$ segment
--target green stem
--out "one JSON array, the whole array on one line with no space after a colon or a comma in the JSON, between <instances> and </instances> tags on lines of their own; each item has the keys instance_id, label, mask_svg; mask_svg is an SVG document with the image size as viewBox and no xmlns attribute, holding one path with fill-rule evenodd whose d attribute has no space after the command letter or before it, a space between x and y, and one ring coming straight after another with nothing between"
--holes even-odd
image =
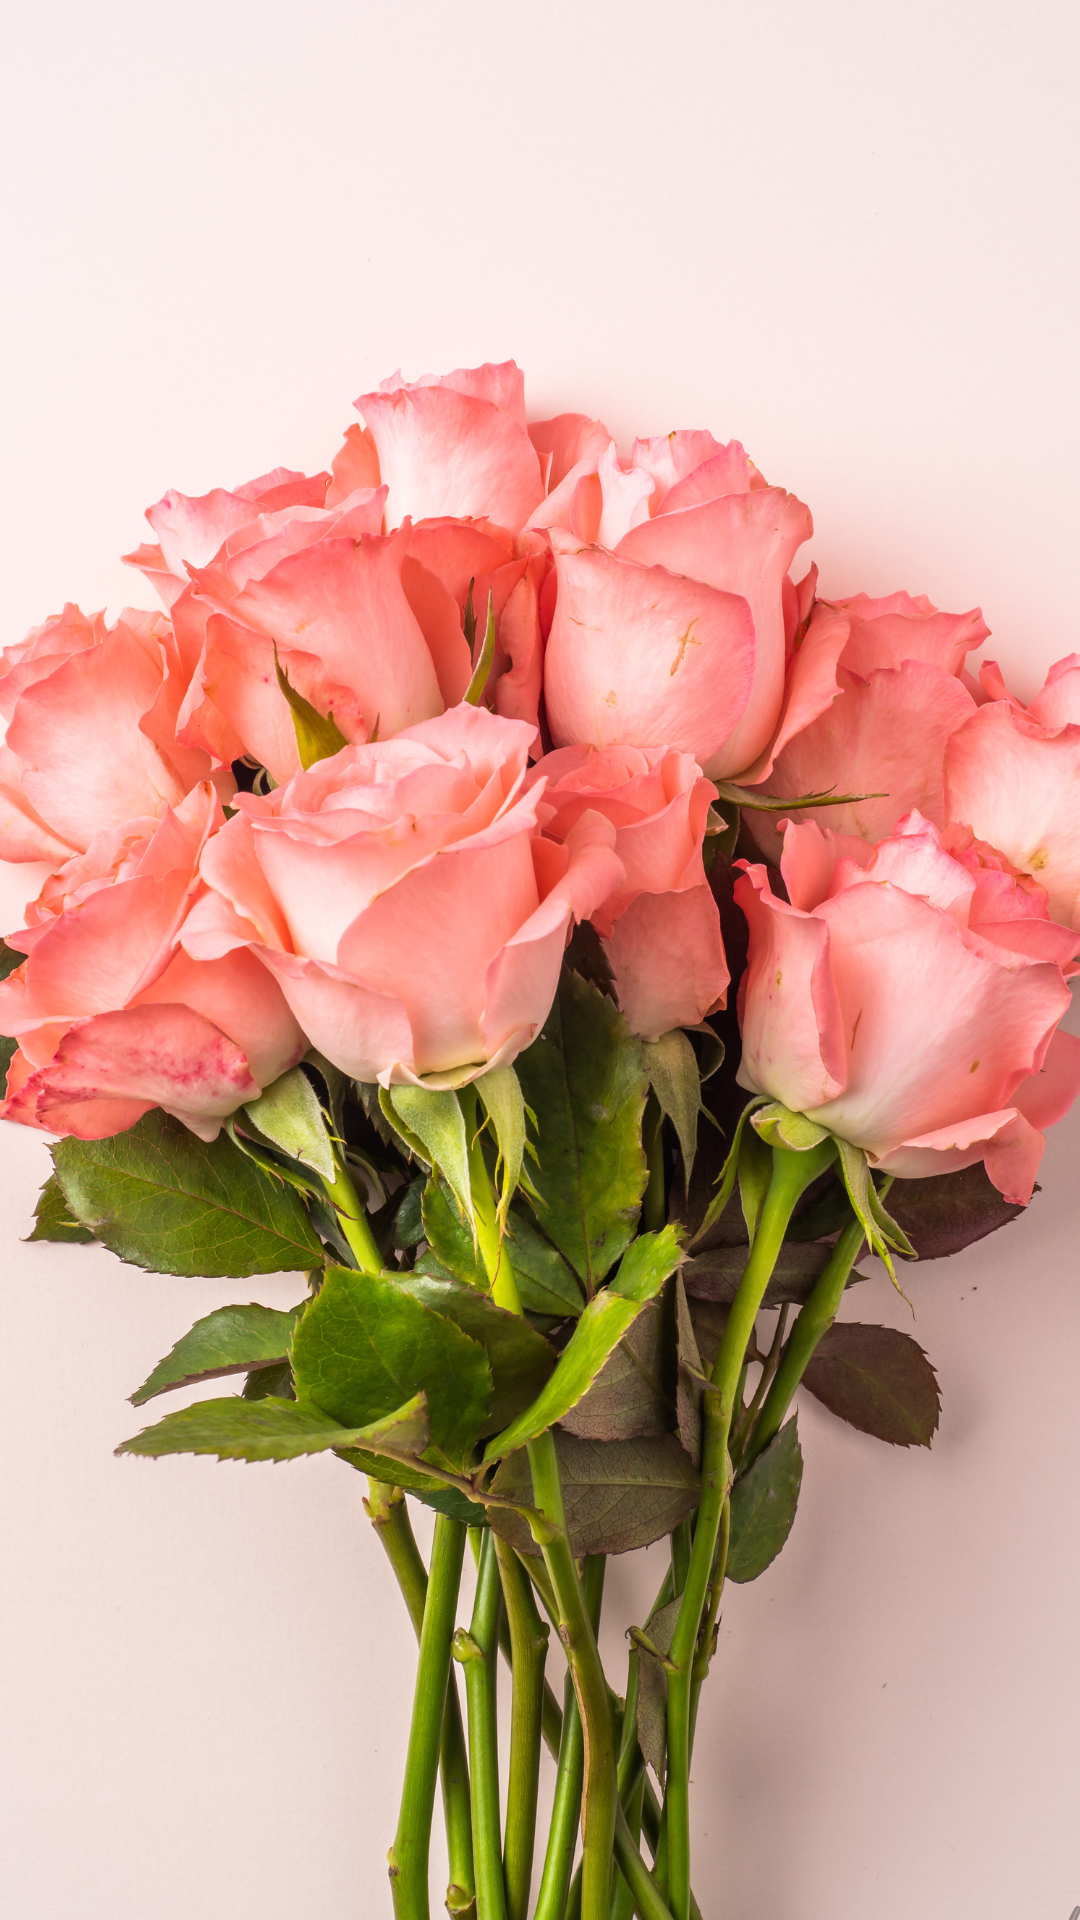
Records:
<instances>
[{"instance_id":1,"label":"green stem","mask_svg":"<svg viewBox=\"0 0 1080 1920\"><path fill-rule=\"evenodd\" d=\"M530 1583L512 1546L497 1537L495 1543L511 1645L512 1683L511 1727L504 1857L507 1920L527 1920L533 1865L542 1736L544 1673L550 1628L540 1620Z\"/></svg>"},{"instance_id":2,"label":"green stem","mask_svg":"<svg viewBox=\"0 0 1080 1920\"><path fill-rule=\"evenodd\" d=\"M397 1832L388 1859L396 1920L429 1920L428 1863L431 1824L450 1671L451 1645L465 1542L465 1528L461 1523L437 1514L422 1627L404 1784Z\"/></svg>"},{"instance_id":3,"label":"green stem","mask_svg":"<svg viewBox=\"0 0 1080 1920\"><path fill-rule=\"evenodd\" d=\"M448 1676L440 1751L440 1769L449 1865L446 1905L451 1915L469 1915L475 1911L470 1790L466 1748L456 1677L451 1666ZM395 1575L418 1639L421 1635L428 1583L427 1572L415 1541L402 1491L371 1479L365 1505Z\"/></svg>"},{"instance_id":4,"label":"green stem","mask_svg":"<svg viewBox=\"0 0 1080 1920\"><path fill-rule=\"evenodd\" d=\"M497 1698L498 1623L502 1594L494 1535L486 1529L480 1556L475 1605L468 1635L460 1631L454 1637L454 1654L465 1664L475 1863L477 1920L506 1920L506 1898L503 1872L498 1763Z\"/></svg>"},{"instance_id":5,"label":"green stem","mask_svg":"<svg viewBox=\"0 0 1080 1920\"><path fill-rule=\"evenodd\" d=\"M572 1681L568 1672L564 1692L564 1704L555 1789L544 1864L534 1920L564 1920L567 1896L576 1845L584 1770L584 1738Z\"/></svg>"},{"instance_id":6,"label":"green stem","mask_svg":"<svg viewBox=\"0 0 1080 1920\"><path fill-rule=\"evenodd\" d=\"M864 1243L862 1224L853 1220L841 1233L830 1259L796 1321L744 1456L744 1465L748 1466L764 1449L779 1431L791 1401L818 1344L835 1319L850 1273Z\"/></svg>"},{"instance_id":7,"label":"green stem","mask_svg":"<svg viewBox=\"0 0 1080 1920\"><path fill-rule=\"evenodd\" d=\"M360 1272L381 1273L384 1264L369 1223L367 1212L339 1150L334 1148L335 1179L331 1181L323 1177L323 1186L334 1209L343 1234L355 1258Z\"/></svg>"},{"instance_id":8,"label":"green stem","mask_svg":"<svg viewBox=\"0 0 1080 1920\"><path fill-rule=\"evenodd\" d=\"M616 1858L634 1907L643 1920L672 1920L672 1914L642 1859L626 1816L621 1805L617 1806L614 1842Z\"/></svg>"},{"instance_id":9,"label":"green stem","mask_svg":"<svg viewBox=\"0 0 1080 1920\"><path fill-rule=\"evenodd\" d=\"M692 1546L692 1532L691 1521L688 1517L675 1527L670 1536L670 1543L672 1578L672 1597L680 1596L685 1587L690 1561Z\"/></svg>"},{"instance_id":10,"label":"green stem","mask_svg":"<svg viewBox=\"0 0 1080 1920\"><path fill-rule=\"evenodd\" d=\"M669 1652L667 1728L668 1767L665 1815L669 1901L673 1920L690 1920L690 1868L689 1773L693 1667L730 1479L728 1441L747 1347L797 1199L835 1156L835 1143L829 1139L805 1153L774 1146L772 1175L749 1258L732 1306L704 1398L701 1496L687 1581Z\"/></svg>"},{"instance_id":11,"label":"green stem","mask_svg":"<svg viewBox=\"0 0 1080 1920\"><path fill-rule=\"evenodd\" d=\"M623 1801L626 1811L627 1829L636 1847L640 1836L646 1782L643 1767L633 1789ZM635 1902L633 1893L621 1870L613 1892L611 1907L611 1920L633 1920ZM618 1830L615 1841L618 1847Z\"/></svg>"},{"instance_id":12,"label":"green stem","mask_svg":"<svg viewBox=\"0 0 1080 1920\"><path fill-rule=\"evenodd\" d=\"M458 1096L465 1120L470 1177L477 1241L491 1284L491 1296L495 1303L507 1310L519 1314L522 1310L515 1276L497 1214L497 1201L483 1152L483 1127L479 1120L478 1096L474 1085L460 1090Z\"/></svg>"},{"instance_id":13,"label":"green stem","mask_svg":"<svg viewBox=\"0 0 1080 1920\"><path fill-rule=\"evenodd\" d=\"M582 1920L609 1920L610 1887L617 1797L615 1732L610 1693L598 1651L596 1636L569 1542L554 1438L550 1430L528 1445L535 1502L547 1520L550 1535L541 1548L558 1607L558 1629L567 1653L583 1724L585 1744L585 1773L582 1816L583 1857Z\"/></svg>"},{"instance_id":14,"label":"green stem","mask_svg":"<svg viewBox=\"0 0 1080 1920\"><path fill-rule=\"evenodd\" d=\"M647 1099L642 1131L647 1153L648 1179L642 1203L641 1225L645 1232L661 1231L667 1220L667 1204L663 1142L664 1125L662 1109L651 1091Z\"/></svg>"}]
</instances>

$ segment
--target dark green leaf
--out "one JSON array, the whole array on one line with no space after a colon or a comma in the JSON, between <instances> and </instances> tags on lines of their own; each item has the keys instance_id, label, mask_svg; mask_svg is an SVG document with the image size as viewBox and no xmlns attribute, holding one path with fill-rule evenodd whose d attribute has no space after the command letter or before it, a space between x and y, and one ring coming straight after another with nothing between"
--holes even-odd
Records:
<instances>
[{"instance_id":1,"label":"dark green leaf","mask_svg":"<svg viewBox=\"0 0 1080 1920\"><path fill-rule=\"evenodd\" d=\"M571 1546L575 1555L625 1553L664 1537L698 1504L699 1476L679 1442L672 1435L628 1441L606 1442L583 1440L559 1431L555 1437ZM534 1503L527 1454L523 1451L502 1462L491 1489L526 1506ZM507 1508L490 1507L489 1524L522 1552L539 1553L526 1522Z\"/></svg>"},{"instance_id":2,"label":"dark green leaf","mask_svg":"<svg viewBox=\"0 0 1080 1920\"><path fill-rule=\"evenodd\" d=\"M493 1387L485 1349L450 1322L404 1291L399 1276L369 1275L337 1267L328 1270L321 1289L296 1329L291 1354L298 1394L346 1425L360 1427L387 1414L421 1390L427 1393L432 1440L454 1462L466 1458L488 1418Z\"/></svg>"},{"instance_id":3,"label":"dark green leaf","mask_svg":"<svg viewBox=\"0 0 1080 1920\"><path fill-rule=\"evenodd\" d=\"M571 1268L557 1249L524 1214L512 1207L508 1222L508 1243L522 1307L526 1311L559 1319L580 1314L585 1301L581 1287Z\"/></svg>"},{"instance_id":4,"label":"dark green leaf","mask_svg":"<svg viewBox=\"0 0 1080 1920\"><path fill-rule=\"evenodd\" d=\"M663 1786L666 1770L666 1747L667 1677L662 1664L645 1649L639 1646L638 1736L643 1754ZM668 1655L682 1600L676 1598L650 1617L644 1630L649 1640L662 1656Z\"/></svg>"},{"instance_id":5,"label":"dark green leaf","mask_svg":"<svg viewBox=\"0 0 1080 1920\"><path fill-rule=\"evenodd\" d=\"M645 1303L657 1294L680 1257L675 1230L669 1227L657 1234L644 1236L634 1242L623 1261L614 1282L587 1304L548 1382L533 1404L490 1442L485 1454L485 1462L494 1461L522 1446L564 1418L583 1396Z\"/></svg>"},{"instance_id":6,"label":"dark green leaf","mask_svg":"<svg viewBox=\"0 0 1080 1920\"><path fill-rule=\"evenodd\" d=\"M292 1400L296 1398L290 1362L286 1361L279 1364L262 1367L249 1373L242 1391L242 1397L249 1400L257 1400L272 1396Z\"/></svg>"},{"instance_id":7,"label":"dark green leaf","mask_svg":"<svg viewBox=\"0 0 1080 1920\"><path fill-rule=\"evenodd\" d=\"M440 1264L470 1286L486 1294L490 1288L490 1280L470 1228L462 1220L442 1176L437 1174L429 1179L423 1191L422 1212L423 1233Z\"/></svg>"},{"instance_id":8,"label":"dark green leaf","mask_svg":"<svg viewBox=\"0 0 1080 1920\"><path fill-rule=\"evenodd\" d=\"M55 1173L52 1173L42 1188L35 1209L35 1226L27 1237L28 1241L42 1241L89 1244L94 1242L95 1236L73 1218Z\"/></svg>"},{"instance_id":9,"label":"dark green leaf","mask_svg":"<svg viewBox=\"0 0 1080 1920\"><path fill-rule=\"evenodd\" d=\"M10 947L0 939L0 982L7 979L16 969L24 963L27 956Z\"/></svg>"},{"instance_id":10,"label":"dark green leaf","mask_svg":"<svg viewBox=\"0 0 1080 1920\"><path fill-rule=\"evenodd\" d=\"M897 1446L929 1445L939 1423L940 1395L934 1370L922 1349L908 1334L891 1328L839 1321L824 1334L804 1375L804 1384L830 1411L860 1430Z\"/></svg>"},{"instance_id":11,"label":"dark green leaf","mask_svg":"<svg viewBox=\"0 0 1080 1920\"><path fill-rule=\"evenodd\" d=\"M704 1368L681 1272L675 1276L676 1337L677 1343L677 1383L676 1396L677 1430L682 1445L696 1466L700 1466L701 1452L702 1401L704 1390Z\"/></svg>"},{"instance_id":12,"label":"dark green leaf","mask_svg":"<svg viewBox=\"0 0 1080 1920\"><path fill-rule=\"evenodd\" d=\"M551 1014L540 1036L516 1061L525 1102L537 1115L540 1163L529 1171L541 1199L535 1210L543 1230L576 1269L591 1295L632 1238L648 1173L640 1130L647 1088L640 1047L624 1018L596 987L572 971L564 970Z\"/></svg>"},{"instance_id":13,"label":"dark green leaf","mask_svg":"<svg viewBox=\"0 0 1080 1920\"><path fill-rule=\"evenodd\" d=\"M400 1275L397 1284L406 1293L449 1320L484 1348L492 1374L493 1386L491 1405L483 1432L497 1431L534 1400L553 1371L557 1357L553 1347L520 1316L500 1308L486 1295L467 1284L415 1271Z\"/></svg>"},{"instance_id":14,"label":"dark green leaf","mask_svg":"<svg viewBox=\"0 0 1080 1920\"><path fill-rule=\"evenodd\" d=\"M137 1407L161 1392L207 1379L286 1362L297 1318L307 1302L290 1311L281 1312L255 1304L222 1308L199 1320L154 1369L146 1381L130 1399Z\"/></svg>"},{"instance_id":15,"label":"dark green leaf","mask_svg":"<svg viewBox=\"0 0 1080 1920\"><path fill-rule=\"evenodd\" d=\"M1004 1226L1026 1210L1022 1206L1006 1201L988 1178L982 1161L960 1171L916 1180L896 1179L888 1196L889 1209L898 1225L904 1230L922 1261L951 1255Z\"/></svg>"},{"instance_id":16,"label":"dark green leaf","mask_svg":"<svg viewBox=\"0 0 1080 1920\"><path fill-rule=\"evenodd\" d=\"M395 1244L403 1249L416 1246L426 1237L422 1216L422 1199L426 1183L422 1177L412 1181L405 1190L397 1209L395 1219Z\"/></svg>"},{"instance_id":17,"label":"dark green leaf","mask_svg":"<svg viewBox=\"0 0 1080 1920\"><path fill-rule=\"evenodd\" d=\"M741 1584L755 1580L772 1562L783 1548L794 1522L801 1484L803 1465L795 1418L790 1419L745 1474L737 1480L731 1495L731 1529L726 1578Z\"/></svg>"},{"instance_id":18,"label":"dark green leaf","mask_svg":"<svg viewBox=\"0 0 1080 1920\"><path fill-rule=\"evenodd\" d=\"M679 1029L673 1029L654 1042L643 1043L642 1049L645 1068L662 1112L671 1119L679 1139L687 1185L691 1176L696 1151L699 1114L702 1110L700 1073L696 1054L687 1036Z\"/></svg>"},{"instance_id":19,"label":"dark green leaf","mask_svg":"<svg viewBox=\"0 0 1080 1920\"><path fill-rule=\"evenodd\" d=\"M12 1060L18 1048L18 1042L13 1038L6 1036L0 1036L0 1074L3 1078L3 1084L6 1091L7 1076Z\"/></svg>"},{"instance_id":20,"label":"dark green leaf","mask_svg":"<svg viewBox=\"0 0 1080 1920\"><path fill-rule=\"evenodd\" d=\"M156 1457L178 1453L212 1454L223 1460L280 1461L367 1441L378 1447L400 1447L403 1452L422 1451L428 1440L428 1426L422 1394L380 1420L360 1428L346 1428L313 1405L269 1397L253 1401L238 1397L204 1401L171 1414L116 1449L117 1453Z\"/></svg>"},{"instance_id":21,"label":"dark green leaf","mask_svg":"<svg viewBox=\"0 0 1080 1920\"><path fill-rule=\"evenodd\" d=\"M392 1486L398 1486L434 1510L470 1525L487 1525L487 1514L483 1506L473 1502L462 1492L387 1456L360 1449L345 1449L336 1454L341 1461L370 1477Z\"/></svg>"},{"instance_id":22,"label":"dark green leaf","mask_svg":"<svg viewBox=\"0 0 1080 1920\"><path fill-rule=\"evenodd\" d=\"M784 1242L764 1297L763 1307L770 1308L786 1303L804 1304L831 1255L832 1246L815 1242ZM732 1303L747 1261L747 1247L717 1247L684 1263L682 1271L687 1293L691 1296L728 1305ZM848 1284L854 1284L866 1277L854 1270Z\"/></svg>"},{"instance_id":23,"label":"dark green leaf","mask_svg":"<svg viewBox=\"0 0 1080 1920\"><path fill-rule=\"evenodd\" d=\"M323 1262L323 1249L295 1192L263 1173L223 1135L206 1144L178 1122L155 1109L126 1133L96 1141L62 1139L51 1149L57 1174L72 1214L124 1261L153 1271L183 1275L245 1277L258 1273L308 1269Z\"/></svg>"},{"instance_id":24,"label":"dark green leaf","mask_svg":"<svg viewBox=\"0 0 1080 1920\"><path fill-rule=\"evenodd\" d=\"M608 1358L584 1396L561 1418L563 1428L581 1438L610 1441L656 1435L670 1430L675 1412L663 1383L663 1318L660 1302L652 1301L643 1309Z\"/></svg>"}]
</instances>

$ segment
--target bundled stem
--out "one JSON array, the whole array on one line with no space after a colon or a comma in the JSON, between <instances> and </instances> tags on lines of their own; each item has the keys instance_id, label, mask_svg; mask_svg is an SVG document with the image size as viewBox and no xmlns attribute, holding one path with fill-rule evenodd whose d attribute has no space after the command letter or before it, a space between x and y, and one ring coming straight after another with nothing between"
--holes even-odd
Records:
<instances>
[{"instance_id":1,"label":"bundled stem","mask_svg":"<svg viewBox=\"0 0 1080 1920\"><path fill-rule=\"evenodd\" d=\"M498 1765L497 1696L498 1626L502 1595L493 1534L486 1529L480 1552L476 1597L469 1633L459 1630L454 1637L454 1656L464 1664L467 1696L477 1920L506 1920L507 1909L503 1868Z\"/></svg>"},{"instance_id":2,"label":"bundled stem","mask_svg":"<svg viewBox=\"0 0 1080 1920\"><path fill-rule=\"evenodd\" d=\"M527 1920L533 1866L544 1703L544 1678L549 1632L536 1607L530 1582L510 1544L497 1537L495 1543L510 1639L512 1671L511 1731L504 1856L507 1920Z\"/></svg>"},{"instance_id":3,"label":"bundled stem","mask_svg":"<svg viewBox=\"0 0 1080 1920\"><path fill-rule=\"evenodd\" d=\"M343 1234L361 1272L380 1273L384 1264L369 1223L367 1212L339 1149L334 1145L335 1177L333 1181L323 1178L323 1185L334 1209Z\"/></svg>"},{"instance_id":4,"label":"bundled stem","mask_svg":"<svg viewBox=\"0 0 1080 1920\"><path fill-rule=\"evenodd\" d=\"M864 1243L863 1226L854 1219L841 1234L828 1263L798 1316L746 1450L745 1459L747 1466L761 1453L778 1432L804 1373L822 1337L833 1323L853 1266Z\"/></svg>"},{"instance_id":5,"label":"bundled stem","mask_svg":"<svg viewBox=\"0 0 1080 1920\"><path fill-rule=\"evenodd\" d=\"M396 1920L429 1920L428 1869L431 1824L450 1671L451 1645L466 1535L464 1525L440 1514L436 1519L423 1620L405 1775L397 1832L388 1859Z\"/></svg>"},{"instance_id":6,"label":"bundled stem","mask_svg":"<svg viewBox=\"0 0 1080 1920\"><path fill-rule=\"evenodd\" d=\"M803 1153L774 1146L772 1175L753 1246L730 1313L704 1399L701 1498L685 1589L669 1652L667 1733L668 1771L665 1816L668 1882L672 1920L690 1920L689 1833L689 1777L694 1663L709 1586L712 1581L723 1514L730 1493L731 1473L728 1445L739 1382L750 1337L792 1213L799 1196L835 1155L835 1145L829 1140Z\"/></svg>"}]
</instances>

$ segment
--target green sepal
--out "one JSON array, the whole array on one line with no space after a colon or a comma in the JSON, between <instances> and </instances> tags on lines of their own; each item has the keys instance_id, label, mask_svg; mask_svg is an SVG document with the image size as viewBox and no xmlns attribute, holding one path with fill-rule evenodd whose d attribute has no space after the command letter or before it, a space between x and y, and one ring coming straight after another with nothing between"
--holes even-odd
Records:
<instances>
[{"instance_id":1,"label":"green sepal","mask_svg":"<svg viewBox=\"0 0 1080 1920\"><path fill-rule=\"evenodd\" d=\"M173 1413L117 1448L116 1453L156 1457L179 1453L214 1454L221 1460L282 1461L314 1453L355 1446L412 1459L426 1448L429 1432L425 1398L422 1392L386 1416L363 1427L346 1428L313 1404L268 1396L254 1401L237 1397L205 1401Z\"/></svg>"},{"instance_id":2,"label":"green sepal","mask_svg":"<svg viewBox=\"0 0 1080 1920\"><path fill-rule=\"evenodd\" d=\"M738 1173L741 1206L747 1230L749 1246L753 1246L758 1223L771 1180L773 1165L773 1157L770 1148L760 1136L752 1119L750 1126L743 1131L740 1149Z\"/></svg>"},{"instance_id":3,"label":"green sepal","mask_svg":"<svg viewBox=\"0 0 1080 1920\"><path fill-rule=\"evenodd\" d=\"M429 1249L441 1266L462 1281L486 1295L490 1292L491 1282L487 1269L469 1229L460 1218L442 1175L433 1173L424 1186L421 1210L423 1234L427 1241Z\"/></svg>"},{"instance_id":4,"label":"green sepal","mask_svg":"<svg viewBox=\"0 0 1080 1920\"><path fill-rule=\"evenodd\" d=\"M416 1158L442 1174L458 1207L460 1216L475 1233L465 1120L456 1093L451 1090L399 1085L388 1090L380 1088L379 1099L382 1112Z\"/></svg>"},{"instance_id":5,"label":"green sepal","mask_svg":"<svg viewBox=\"0 0 1080 1920\"><path fill-rule=\"evenodd\" d=\"M751 1124L764 1142L771 1147L780 1147L790 1151L807 1152L817 1147L829 1137L829 1130L815 1121L807 1114L793 1111L778 1101L773 1101L760 1108L751 1118Z\"/></svg>"},{"instance_id":6,"label":"green sepal","mask_svg":"<svg viewBox=\"0 0 1080 1920\"><path fill-rule=\"evenodd\" d=\"M266 1088L259 1098L246 1104L244 1112L261 1135L288 1157L309 1167L323 1179L333 1182L335 1178L334 1157L323 1108L309 1079L300 1067L294 1067Z\"/></svg>"},{"instance_id":7,"label":"green sepal","mask_svg":"<svg viewBox=\"0 0 1080 1920\"><path fill-rule=\"evenodd\" d=\"M837 794L833 789L786 799L780 798L723 780L713 780L720 800L741 808L770 813L782 813L812 808L853 804L869 798L888 797L883 793L855 794Z\"/></svg>"},{"instance_id":8,"label":"green sepal","mask_svg":"<svg viewBox=\"0 0 1080 1920\"><path fill-rule=\"evenodd\" d=\"M892 1250L912 1259L918 1256L908 1237L887 1212L871 1177L867 1155L864 1150L843 1139L837 1138L841 1170L851 1206L863 1229L870 1251L881 1259L898 1290L902 1293L891 1258Z\"/></svg>"},{"instance_id":9,"label":"green sepal","mask_svg":"<svg viewBox=\"0 0 1080 1920\"><path fill-rule=\"evenodd\" d=\"M275 643L274 656L277 683L291 711L298 754L302 766L305 771L318 761L332 756L349 744L335 723L331 714L324 717L293 688L278 658L277 648Z\"/></svg>"},{"instance_id":10,"label":"green sepal","mask_svg":"<svg viewBox=\"0 0 1080 1920\"><path fill-rule=\"evenodd\" d=\"M521 1180L526 1144L526 1110L518 1076L511 1065L490 1070L475 1082L476 1090L494 1132L498 1151L495 1177L499 1184L499 1198L496 1218L501 1233L505 1231L510 1204Z\"/></svg>"},{"instance_id":11,"label":"green sepal","mask_svg":"<svg viewBox=\"0 0 1080 1920\"><path fill-rule=\"evenodd\" d=\"M495 641L495 626L493 612L493 597L489 591L485 636L479 656L475 663L469 685L463 697L465 703L477 706L481 704L493 662ZM470 597L472 588L470 584Z\"/></svg>"},{"instance_id":12,"label":"green sepal","mask_svg":"<svg viewBox=\"0 0 1080 1920\"><path fill-rule=\"evenodd\" d=\"M733 1192L738 1171L743 1132L747 1122L759 1108L766 1104L765 1096L758 1095L753 1097L744 1109L737 1124L731 1146L718 1177L718 1189L708 1207L700 1225L688 1244L692 1247L703 1238L727 1206Z\"/></svg>"}]
</instances>

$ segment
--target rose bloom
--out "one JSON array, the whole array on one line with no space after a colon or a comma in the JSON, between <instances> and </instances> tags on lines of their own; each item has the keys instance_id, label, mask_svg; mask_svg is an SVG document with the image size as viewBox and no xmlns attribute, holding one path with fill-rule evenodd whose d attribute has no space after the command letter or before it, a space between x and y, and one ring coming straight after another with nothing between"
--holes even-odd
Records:
<instances>
[{"instance_id":1,"label":"rose bloom","mask_svg":"<svg viewBox=\"0 0 1080 1920\"><path fill-rule=\"evenodd\" d=\"M243 949L203 965L175 949L182 922L197 888L199 856L223 814L210 783L203 783L161 817L138 819L95 834L86 853L72 857L46 885L21 931L8 934L8 944L29 957L0 987L0 1031L19 1039L0 1116L54 1132L96 1139L124 1130L159 1104L207 1140L216 1137L221 1120L299 1060L307 1044L273 979Z\"/></svg>"},{"instance_id":2,"label":"rose bloom","mask_svg":"<svg viewBox=\"0 0 1080 1920\"><path fill-rule=\"evenodd\" d=\"M705 432L681 432L635 443L626 468L598 423L564 415L532 430L550 458L554 488L532 521L547 530L555 555L557 590L545 661L545 697L554 744L645 745L659 738L695 757L707 776L762 780L789 733L806 723L835 690L830 674L820 680L811 649L794 657L785 678L788 655L813 593L813 577L793 587L787 569L812 530L811 514L795 497L766 484L737 441L723 446Z\"/></svg>"},{"instance_id":3,"label":"rose bloom","mask_svg":"<svg viewBox=\"0 0 1080 1920\"><path fill-rule=\"evenodd\" d=\"M0 862L41 863L36 885L77 853L86 853L94 838L134 817L159 817L211 773L209 754L177 744L176 721L186 682L185 666L172 628L165 616L125 610L113 628L70 605L0 656L0 713L8 725L0 756ZM224 798L233 790L230 776L220 781Z\"/></svg>"},{"instance_id":4,"label":"rose bloom","mask_svg":"<svg viewBox=\"0 0 1080 1920\"><path fill-rule=\"evenodd\" d=\"M591 913L623 883L613 827L596 813L586 814L561 847L541 835L538 818L544 783L524 789L533 729L465 704L382 743L349 746L264 797L237 795L238 814L205 846L201 870L212 891L195 905L182 931L186 952L204 960L247 947L274 976L312 1044L347 1074L367 1082L460 1085L513 1058L533 1039L550 1009L570 925Z\"/></svg>"},{"instance_id":5,"label":"rose bloom","mask_svg":"<svg viewBox=\"0 0 1080 1920\"><path fill-rule=\"evenodd\" d=\"M898 821L915 808L941 828L945 817L943 785L945 742L974 712L979 689L965 669L966 655L989 635L978 608L962 614L941 613L924 597L898 593L879 600L863 595L814 605L804 637L796 640L795 662L803 650L813 651L821 680L831 679L831 690L820 712L788 737L765 784L769 793L785 799L830 790L867 796L847 806L809 810L806 815L837 832L856 833L873 842L892 832ZM750 819L757 842L772 859L778 856L779 840L771 823L761 813Z\"/></svg>"},{"instance_id":6,"label":"rose bloom","mask_svg":"<svg viewBox=\"0 0 1080 1920\"><path fill-rule=\"evenodd\" d=\"M866 1151L873 1165L904 1178L947 1172L984 1160L990 1180L1013 1202L1029 1200L1044 1145L1042 1128L1064 1116L1080 1088L1080 1041L1055 1030L1071 999L1066 981L1077 939L1051 922L1042 890L1012 876L975 844L953 856L934 827L915 812L879 847L805 823L785 827L782 869L791 904L773 895L765 867L748 865L735 890L750 927L749 964L739 995L743 1050L738 1082L802 1112Z\"/></svg>"},{"instance_id":7,"label":"rose bloom","mask_svg":"<svg viewBox=\"0 0 1080 1920\"><path fill-rule=\"evenodd\" d=\"M1080 932L1080 655L1073 654L1052 665L1041 693L1026 707L1009 695L996 663L984 663L981 686L988 700L949 737L945 752L945 796L948 819L964 824L1005 852L1016 867L1034 876L1046 890L1054 919Z\"/></svg>"},{"instance_id":8,"label":"rose bloom","mask_svg":"<svg viewBox=\"0 0 1080 1920\"><path fill-rule=\"evenodd\" d=\"M590 914L612 966L619 1003L634 1031L649 1041L680 1025L694 1025L725 1004L728 975L717 907L703 869L702 850L708 810L717 793L689 755L673 749L621 747L600 749L578 746L553 751L540 762L535 775L546 782L540 813L546 833L565 843L588 812L600 813L615 829L615 850L626 872L618 888Z\"/></svg>"}]
</instances>

